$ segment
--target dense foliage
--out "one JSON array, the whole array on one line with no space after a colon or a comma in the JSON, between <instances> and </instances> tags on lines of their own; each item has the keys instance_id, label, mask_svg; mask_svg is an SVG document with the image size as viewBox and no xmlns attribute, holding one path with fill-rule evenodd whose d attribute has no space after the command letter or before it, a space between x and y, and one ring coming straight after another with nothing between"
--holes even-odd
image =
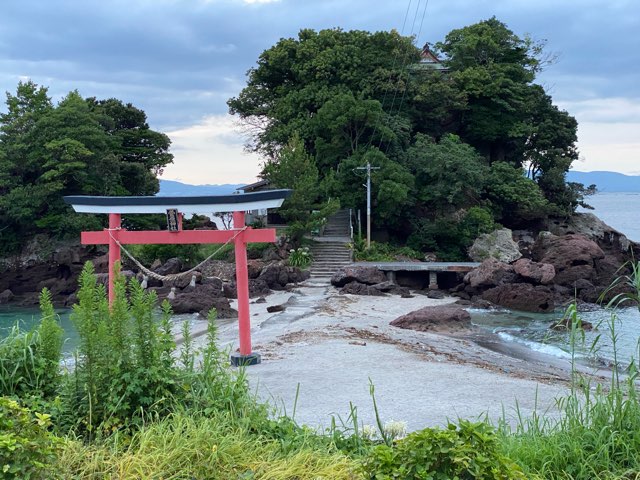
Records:
<instances>
[{"instance_id":1,"label":"dense foliage","mask_svg":"<svg viewBox=\"0 0 640 480\"><path fill-rule=\"evenodd\" d=\"M149 129L144 111L116 99L100 100L81 97L77 91L72 91L55 106L44 88L28 81L19 83L16 94L7 93L6 112L0 114L0 240L0 252L5 253L17 250L27 237L35 233L46 233L53 236L74 235L83 227L98 226L96 218L88 215L73 215L70 207L64 204L62 199L63 195L147 195L157 193L159 186L157 176L173 157L168 151L171 142L167 136Z\"/></svg>"},{"instance_id":2,"label":"dense foliage","mask_svg":"<svg viewBox=\"0 0 640 480\"><path fill-rule=\"evenodd\" d=\"M578 155L576 148L577 121L566 112L557 108L542 87L534 83L537 74L545 65L542 45L527 38L520 38L494 17L473 25L451 31L433 50L441 55L445 70L430 68L420 62L420 50L396 32L376 32L332 30L301 30L297 38L285 38L261 54L255 67L249 71L246 88L228 102L231 113L239 117L251 135L248 147L265 155L264 177L283 187L294 185L278 179L289 172L292 144L298 157L304 158L306 184L311 185L307 204L338 198L343 207L364 208L365 199L362 172L354 169L368 163L380 168L373 175L374 226L385 229L401 243L420 234L422 246L415 242L411 246L435 250L449 257L465 251L469 239L457 240L450 253L445 250L450 240L439 235L461 223L466 211L475 207L489 212L494 221L513 228L554 215L568 215L580 204L586 191L579 185L565 183L565 174Z\"/></svg>"}]
</instances>

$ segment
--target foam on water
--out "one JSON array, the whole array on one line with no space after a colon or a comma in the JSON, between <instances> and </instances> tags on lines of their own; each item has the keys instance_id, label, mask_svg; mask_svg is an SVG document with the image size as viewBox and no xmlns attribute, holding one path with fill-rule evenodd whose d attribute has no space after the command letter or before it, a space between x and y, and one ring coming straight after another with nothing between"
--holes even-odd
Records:
<instances>
[{"instance_id":1,"label":"foam on water","mask_svg":"<svg viewBox=\"0 0 640 480\"><path fill-rule=\"evenodd\" d=\"M531 350L562 359L571 359L571 355L570 352L566 351L559 347L549 344L542 343L515 336L501 330L498 335L502 341L516 343L525 346Z\"/></svg>"}]
</instances>

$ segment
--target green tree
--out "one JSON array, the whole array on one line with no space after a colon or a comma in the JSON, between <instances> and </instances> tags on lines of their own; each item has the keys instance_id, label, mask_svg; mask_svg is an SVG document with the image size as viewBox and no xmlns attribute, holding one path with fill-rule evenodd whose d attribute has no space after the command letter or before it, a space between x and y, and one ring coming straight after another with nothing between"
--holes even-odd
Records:
<instances>
[{"instance_id":1,"label":"green tree","mask_svg":"<svg viewBox=\"0 0 640 480\"><path fill-rule=\"evenodd\" d=\"M302 236L319 226L322 220L339 208L339 204L332 202L319 202L322 189L319 179L318 169L312 157L306 152L304 144L298 135L294 134L291 140L279 153L275 160L265 165L263 175L272 185L278 188L288 188L293 190L292 194L283 204L279 212L288 223L291 236L296 240L300 240Z\"/></svg>"},{"instance_id":2,"label":"green tree","mask_svg":"<svg viewBox=\"0 0 640 480\"><path fill-rule=\"evenodd\" d=\"M319 182L323 185L318 199L339 198L342 205L361 209L365 204L365 189L353 187L364 182L357 169L368 162L380 168L372 175L374 222L402 242L417 232L434 227L441 239L434 244L441 247L450 224L460 226L465 211L476 206L506 224L535 221L546 215L571 213L590 190L567 184L564 176L577 156L575 119L557 107L541 86L534 84L536 75L546 64L542 44L516 35L503 23L494 18L451 31L435 49L444 56L446 71L424 68L419 63L419 50L407 39L397 33L332 30L301 30L297 38L283 39L260 55L256 67L249 71L246 88L228 101L229 109L247 128L252 138L246 147L266 156L268 164L280 162L278 155L296 131L308 154L315 159ZM456 255L464 250L455 246Z\"/></svg>"},{"instance_id":3,"label":"green tree","mask_svg":"<svg viewBox=\"0 0 640 480\"><path fill-rule=\"evenodd\" d=\"M318 123L313 118L323 106L338 95L347 94L360 101L377 100L385 107L383 100L389 91L395 91L398 85L407 84L409 73L401 66L418 61L420 52L411 44L411 39L400 36L397 32L385 32L345 31L338 29L317 31L306 29L300 31L297 39L283 39L260 55L257 66L249 71L247 85L237 97L231 98L228 102L231 113L239 116L251 135L249 148L272 157L297 131L312 157L316 154L315 136ZM371 121L372 112L365 115ZM376 108L369 105L364 110ZM348 108L354 107L350 101Z\"/></svg>"},{"instance_id":4,"label":"green tree","mask_svg":"<svg viewBox=\"0 0 640 480\"><path fill-rule=\"evenodd\" d=\"M18 249L25 239L36 233L48 233L55 236L74 235L82 228L95 228L100 225L95 217L75 215L62 199L63 195L131 195L152 194L158 191L157 175L173 158L168 152L169 140L165 135L148 129L144 112L114 99L104 101L86 100L76 91L71 92L54 107L47 95L47 89L30 82L19 84L15 95L7 93L7 112L0 115L0 241L0 251L9 252Z\"/></svg>"},{"instance_id":5,"label":"green tree","mask_svg":"<svg viewBox=\"0 0 640 480\"><path fill-rule=\"evenodd\" d=\"M444 214L451 213L460 208L479 204L486 180L488 170L482 158L474 148L462 142L455 134L445 134L438 143L432 138L418 133L415 143L407 152L407 164L415 175L417 187L416 197L428 211L437 214Z\"/></svg>"}]
</instances>

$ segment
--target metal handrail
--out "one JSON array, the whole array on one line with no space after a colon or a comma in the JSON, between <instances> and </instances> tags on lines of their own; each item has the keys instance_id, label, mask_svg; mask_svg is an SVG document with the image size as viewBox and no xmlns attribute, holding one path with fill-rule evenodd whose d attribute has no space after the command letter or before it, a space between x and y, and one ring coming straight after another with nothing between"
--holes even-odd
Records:
<instances>
[{"instance_id":1,"label":"metal handrail","mask_svg":"<svg viewBox=\"0 0 640 480\"><path fill-rule=\"evenodd\" d=\"M352 219L353 210L350 207L349 212L349 222L350 234L350 238L353 242L354 236L354 229Z\"/></svg>"}]
</instances>

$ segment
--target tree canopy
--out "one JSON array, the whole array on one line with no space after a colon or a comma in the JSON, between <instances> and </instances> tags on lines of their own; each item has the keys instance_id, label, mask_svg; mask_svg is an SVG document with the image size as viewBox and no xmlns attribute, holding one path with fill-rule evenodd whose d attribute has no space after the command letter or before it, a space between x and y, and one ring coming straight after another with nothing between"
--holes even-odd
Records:
<instances>
[{"instance_id":1,"label":"tree canopy","mask_svg":"<svg viewBox=\"0 0 640 480\"><path fill-rule=\"evenodd\" d=\"M542 44L517 35L495 17L451 32L431 50L442 57L443 69L431 69L420 64L420 50L413 45L413 39L391 32L327 30L301 30L297 38L282 39L260 55L256 66L249 71L246 88L228 102L230 112L240 118L250 137L247 147L266 156L265 176L273 177L279 169L289 168L280 153L295 135L316 167L318 182L324 182L326 198L338 198L343 206L361 208L365 201L365 189L353 188L363 183L355 168L370 162L379 168L373 177L374 223L386 229L401 242L418 233L432 231L436 221L460 223L470 209L487 226L486 215L506 226L516 226L545 216L570 214L582 200L583 189L565 183L565 175L576 157L577 121L566 112L559 109L535 79L545 62ZM430 244L442 250L434 235Z\"/></svg>"},{"instance_id":2,"label":"tree canopy","mask_svg":"<svg viewBox=\"0 0 640 480\"><path fill-rule=\"evenodd\" d=\"M169 152L170 140L166 135L149 129L144 112L117 99L97 100L93 98L85 99L76 91L72 91L55 106L49 98L47 88L28 81L19 83L15 94L7 93L6 103L7 111L0 114L0 239L2 251L9 252L19 247L27 236L37 233L47 233L55 236L74 235L86 224L95 224L96 220L90 216L76 216L63 201L63 195L154 195L160 187L156 175L174 159Z\"/></svg>"}]
</instances>

